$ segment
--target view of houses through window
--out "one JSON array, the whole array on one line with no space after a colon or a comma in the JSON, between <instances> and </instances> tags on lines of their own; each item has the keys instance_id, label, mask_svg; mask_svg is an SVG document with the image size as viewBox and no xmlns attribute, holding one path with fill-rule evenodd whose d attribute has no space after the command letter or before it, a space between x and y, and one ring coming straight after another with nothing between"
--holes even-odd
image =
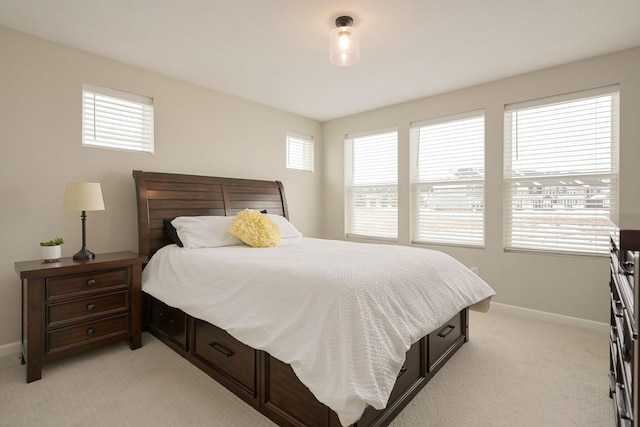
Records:
<instances>
[{"instance_id":1,"label":"view of houses through window","mask_svg":"<svg viewBox=\"0 0 640 427\"><path fill-rule=\"evenodd\" d=\"M608 237L614 226L610 219L617 206L618 144L618 89L609 87L554 98L508 106L505 113L505 247L512 249L526 249L550 251L589 253L608 253Z\"/></svg>"},{"instance_id":2,"label":"view of houses through window","mask_svg":"<svg viewBox=\"0 0 640 427\"><path fill-rule=\"evenodd\" d=\"M469 113L411 124L412 170L412 241L420 243L441 243L471 245L484 245L484 114L481 110Z\"/></svg>"},{"instance_id":3,"label":"view of houses through window","mask_svg":"<svg viewBox=\"0 0 640 427\"><path fill-rule=\"evenodd\" d=\"M508 105L505 109L504 135L503 228L505 249L595 254L607 253L609 235L614 228L611 219L617 211L619 87L613 86ZM484 246L485 169L484 111L476 111L411 124L411 238L413 243L438 243ZM370 237L398 240L398 132L393 130L346 137L346 231L348 236Z\"/></svg>"}]
</instances>

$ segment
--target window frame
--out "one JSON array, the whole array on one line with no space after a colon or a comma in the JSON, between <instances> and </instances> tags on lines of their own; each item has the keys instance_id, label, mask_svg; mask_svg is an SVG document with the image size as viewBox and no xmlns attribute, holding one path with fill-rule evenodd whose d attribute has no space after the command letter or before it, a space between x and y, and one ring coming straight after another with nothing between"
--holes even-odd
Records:
<instances>
[{"instance_id":1,"label":"window frame","mask_svg":"<svg viewBox=\"0 0 640 427\"><path fill-rule=\"evenodd\" d=\"M154 154L154 113L153 98L87 83L82 84L82 147L88 147ZM101 123L105 130L100 132L101 136L97 135L96 126ZM103 107L101 114L97 114L98 106ZM107 118L110 113L111 118Z\"/></svg>"},{"instance_id":2,"label":"window frame","mask_svg":"<svg viewBox=\"0 0 640 427\"><path fill-rule=\"evenodd\" d=\"M398 197L399 171L398 164L399 136L397 127L392 127L365 132L349 134L345 136L345 223L345 236L348 238L356 238L396 242L398 241L399 210ZM358 140L364 143L370 138L381 137L388 134L393 134L392 139L395 160L387 163L391 169L395 169L395 181L382 181L368 185L354 182L353 171L354 173L354 153L355 145ZM354 189L362 190L373 187L378 189L388 187L395 188L395 191L390 192L391 199L385 198L391 205L392 214L393 218L391 227L376 227L377 234L359 232L360 230L355 229L356 224L354 223L357 219L353 218L355 207ZM395 201L395 207L392 206Z\"/></svg>"},{"instance_id":3,"label":"window frame","mask_svg":"<svg viewBox=\"0 0 640 427\"><path fill-rule=\"evenodd\" d=\"M618 85L607 86L506 105L504 111L504 142L503 207L504 212L503 245L505 251L522 252L533 252L574 255L600 256L608 254L608 235L616 228L612 220L617 214L619 199L619 124L620 120L619 103L620 91ZM560 165L556 174L542 171L548 163L540 162L539 171L513 167L512 160L514 149L514 127L522 127L525 123L513 124L511 117L513 113L560 106L577 105L582 102L601 98L611 96L611 117L609 123L610 138L606 156L610 157L609 170L605 172L590 172L560 173ZM525 209L529 210L528 216L532 219L536 217L535 211L560 212L558 205L568 213L555 215L556 228L550 226L545 230L546 234L537 234L555 240L555 245L551 243L535 243L536 236L529 237L528 242L514 241L514 211L522 210L521 218L527 216ZM609 209L604 209L604 202L599 206L589 203L589 192L599 193L602 189L597 189L592 180L600 180L602 188L606 188L604 199L608 193ZM574 216L588 217L591 213L593 217L592 231L580 231L580 223L576 223ZM574 240L574 236L563 238L559 232L564 225L567 233L583 236L593 233L594 240L591 246L583 243L584 238ZM527 202L526 196L540 194L547 202L536 203L532 199L530 208L523 208ZM532 183L535 189L527 191L519 190L523 181ZM558 204L556 194L570 195L571 203L564 198ZM524 236L528 229L520 226L520 234ZM596 117L591 124L596 129L599 123ZM557 132L553 134L556 140L561 140L562 136ZM583 204L582 210L573 206L577 204ZM567 160L570 156L566 155L558 158ZM597 142L589 142L596 147L600 148ZM513 171L520 170L518 177ZM581 193L585 193L587 198L582 198ZM585 219L585 230L589 227ZM580 190L580 187L594 189ZM597 136L593 140L603 137ZM558 146L563 147L559 141Z\"/></svg>"},{"instance_id":4,"label":"window frame","mask_svg":"<svg viewBox=\"0 0 640 427\"><path fill-rule=\"evenodd\" d=\"M315 146L314 137L292 132L286 132L286 154L285 165L287 169L297 170L310 172L314 172L314 167L315 159L314 154ZM303 152L299 159L292 159L292 151L294 151L293 144L299 144L299 149ZM299 165L295 163L299 161Z\"/></svg>"},{"instance_id":5,"label":"window frame","mask_svg":"<svg viewBox=\"0 0 640 427\"><path fill-rule=\"evenodd\" d=\"M411 200L410 204L411 220L411 242L415 244L424 244L458 246L477 248L484 248L486 235L485 229L486 183L485 165L486 161L486 116L484 108L410 123L410 143L411 169L410 174ZM466 153L472 153L473 158L468 159L465 169L473 170L475 177L444 179L422 179L418 176L422 170L420 166L420 155L427 147L421 148L422 139L420 133L424 129L431 128L437 132L437 127L441 130L450 125L447 136L440 135L440 142L446 137L455 139L470 131L459 126L477 125L473 121L479 121L479 128L471 127L472 137L481 138L481 143L472 152L469 142L460 142L455 153L466 148ZM430 236L420 237L420 222L424 216L420 215L420 187L429 186L442 188L445 192L440 194L446 197L445 205L440 214L434 209L434 220L446 226L448 230L465 231L464 226L472 224L472 220L480 221L479 226L466 228L468 233L440 233L433 231ZM480 204L475 206L472 200L477 199L477 193L470 197L458 197L456 189L462 186L475 188L472 192L480 192ZM453 166L457 163L458 154L452 154L447 163ZM469 204L467 209L445 206L453 202L457 206L465 203ZM448 197L447 187L452 188L454 197ZM445 217L444 212L448 212L453 216L450 222ZM443 154L441 150L430 153L439 156Z\"/></svg>"}]
</instances>

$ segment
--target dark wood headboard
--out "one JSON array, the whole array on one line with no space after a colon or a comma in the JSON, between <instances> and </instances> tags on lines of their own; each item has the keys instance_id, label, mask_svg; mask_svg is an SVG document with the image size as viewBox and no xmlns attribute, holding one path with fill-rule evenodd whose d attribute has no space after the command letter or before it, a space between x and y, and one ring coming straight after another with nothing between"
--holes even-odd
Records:
<instances>
[{"instance_id":1,"label":"dark wood headboard","mask_svg":"<svg viewBox=\"0 0 640 427\"><path fill-rule=\"evenodd\" d=\"M198 216L202 215L223 216L231 216L246 208L264 210L271 214L283 215L288 218L288 210L283 186L280 181L266 181L151 172L133 170L133 176L135 181L137 202L139 253L150 257L160 248L170 243L163 226L163 220L183 216Z\"/></svg>"}]
</instances>

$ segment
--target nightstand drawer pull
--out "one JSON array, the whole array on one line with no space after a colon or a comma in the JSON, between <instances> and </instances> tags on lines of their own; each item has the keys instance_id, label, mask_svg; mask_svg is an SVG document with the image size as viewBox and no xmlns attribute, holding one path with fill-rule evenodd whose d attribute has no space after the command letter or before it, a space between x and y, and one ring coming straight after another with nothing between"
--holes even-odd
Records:
<instances>
[{"instance_id":1,"label":"nightstand drawer pull","mask_svg":"<svg viewBox=\"0 0 640 427\"><path fill-rule=\"evenodd\" d=\"M95 279L91 279L87 280L87 286L92 286L96 284L96 280Z\"/></svg>"},{"instance_id":2,"label":"nightstand drawer pull","mask_svg":"<svg viewBox=\"0 0 640 427\"><path fill-rule=\"evenodd\" d=\"M89 328L88 330L87 328L87 335L91 336L94 335L95 331L93 328Z\"/></svg>"},{"instance_id":3,"label":"nightstand drawer pull","mask_svg":"<svg viewBox=\"0 0 640 427\"><path fill-rule=\"evenodd\" d=\"M87 306L87 310L89 311L93 311L95 308L95 304L88 304Z\"/></svg>"},{"instance_id":4,"label":"nightstand drawer pull","mask_svg":"<svg viewBox=\"0 0 640 427\"><path fill-rule=\"evenodd\" d=\"M442 338L444 338L455 329L455 326L453 325L447 325L446 330L444 330L438 333L438 336Z\"/></svg>"},{"instance_id":5,"label":"nightstand drawer pull","mask_svg":"<svg viewBox=\"0 0 640 427\"><path fill-rule=\"evenodd\" d=\"M227 357L230 357L234 355L234 352L223 346L217 342L212 342L208 344L216 350L223 354Z\"/></svg>"}]
</instances>

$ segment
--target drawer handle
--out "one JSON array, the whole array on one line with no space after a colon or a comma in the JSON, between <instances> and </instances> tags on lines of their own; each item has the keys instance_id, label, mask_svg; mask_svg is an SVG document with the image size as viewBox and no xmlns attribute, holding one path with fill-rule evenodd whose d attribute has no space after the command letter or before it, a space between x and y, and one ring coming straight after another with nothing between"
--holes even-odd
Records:
<instances>
[{"instance_id":1,"label":"drawer handle","mask_svg":"<svg viewBox=\"0 0 640 427\"><path fill-rule=\"evenodd\" d=\"M615 373L612 371L609 372L610 387L610 391L611 393L615 393L615 389L616 381Z\"/></svg>"},{"instance_id":2,"label":"drawer handle","mask_svg":"<svg viewBox=\"0 0 640 427\"><path fill-rule=\"evenodd\" d=\"M630 413L626 410L624 410L621 406L621 402L618 402L617 404L619 415L620 418L626 420L632 421L632 417ZM625 386L626 385L622 384L620 385L620 389L624 394L625 390Z\"/></svg>"},{"instance_id":3,"label":"drawer handle","mask_svg":"<svg viewBox=\"0 0 640 427\"><path fill-rule=\"evenodd\" d=\"M397 377L397 379L398 379L406 373L407 369L406 367L402 367Z\"/></svg>"},{"instance_id":4,"label":"drawer handle","mask_svg":"<svg viewBox=\"0 0 640 427\"><path fill-rule=\"evenodd\" d=\"M631 261L624 261L621 266L622 268L622 273L626 275L633 275L634 273L634 263Z\"/></svg>"},{"instance_id":5,"label":"drawer handle","mask_svg":"<svg viewBox=\"0 0 640 427\"><path fill-rule=\"evenodd\" d=\"M96 280L95 279L91 279L87 280L87 286L92 286L96 284Z\"/></svg>"},{"instance_id":6,"label":"drawer handle","mask_svg":"<svg viewBox=\"0 0 640 427\"><path fill-rule=\"evenodd\" d=\"M447 327L438 333L438 336L442 338L444 338L455 329L455 326L453 325L447 325Z\"/></svg>"},{"instance_id":7,"label":"drawer handle","mask_svg":"<svg viewBox=\"0 0 640 427\"><path fill-rule=\"evenodd\" d=\"M614 305L612 307L614 316L620 318L624 317L624 306L621 301L622 300L615 300L613 301Z\"/></svg>"},{"instance_id":8,"label":"drawer handle","mask_svg":"<svg viewBox=\"0 0 640 427\"><path fill-rule=\"evenodd\" d=\"M208 344L216 350L223 354L227 357L230 357L234 355L234 352L225 347L217 342L212 342Z\"/></svg>"},{"instance_id":9,"label":"drawer handle","mask_svg":"<svg viewBox=\"0 0 640 427\"><path fill-rule=\"evenodd\" d=\"M87 306L87 310L89 311L93 311L95 309L95 305L93 304L88 304Z\"/></svg>"},{"instance_id":10,"label":"drawer handle","mask_svg":"<svg viewBox=\"0 0 640 427\"><path fill-rule=\"evenodd\" d=\"M622 356L623 360L628 362L631 360L632 356L632 345L631 347L628 343L624 343L622 347Z\"/></svg>"},{"instance_id":11,"label":"drawer handle","mask_svg":"<svg viewBox=\"0 0 640 427\"><path fill-rule=\"evenodd\" d=\"M93 328L89 328L88 330L87 328L87 335L91 336L95 334L93 333L95 332Z\"/></svg>"}]
</instances>

